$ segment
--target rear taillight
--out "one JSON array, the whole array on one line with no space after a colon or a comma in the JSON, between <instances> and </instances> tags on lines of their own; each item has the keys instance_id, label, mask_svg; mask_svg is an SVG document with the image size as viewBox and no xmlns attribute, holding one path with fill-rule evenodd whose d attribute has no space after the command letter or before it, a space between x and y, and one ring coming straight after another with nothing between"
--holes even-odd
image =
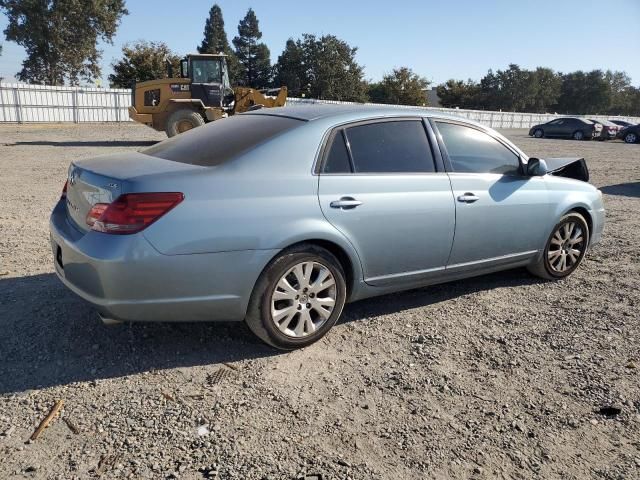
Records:
<instances>
[{"instance_id":1,"label":"rear taillight","mask_svg":"<svg viewBox=\"0 0 640 480\"><path fill-rule=\"evenodd\" d=\"M106 233L117 234L131 234L141 231L172 209L184 199L184 194L177 192L169 192L167 193L141 193L123 194L110 204L100 203L94 205L87 215L86 222L93 230Z\"/></svg>"},{"instance_id":2,"label":"rear taillight","mask_svg":"<svg viewBox=\"0 0 640 480\"><path fill-rule=\"evenodd\" d=\"M61 194L61 200L66 199L67 195L68 181L69 180L65 181Z\"/></svg>"}]
</instances>

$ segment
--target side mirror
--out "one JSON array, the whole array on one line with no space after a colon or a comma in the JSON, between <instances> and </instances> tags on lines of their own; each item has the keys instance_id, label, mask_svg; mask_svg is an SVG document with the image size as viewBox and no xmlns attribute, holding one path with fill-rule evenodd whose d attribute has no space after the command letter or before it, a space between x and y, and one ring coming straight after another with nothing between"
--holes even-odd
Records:
<instances>
[{"instance_id":1,"label":"side mirror","mask_svg":"<svg viewBox=\"0 0 640 480\"><path fill-rule=\"evenodd\" d=\"M536 158L529 158L526 167L526 172L528 176L543 176L547 174L548 170L546 162L542 159Z\"/></svg>"},{"instance_id":2,"label":"side mirror","mask_svg":"<svg viewBox=\"0 0 640 480\"><path fill-rule=\"evenodd\" d=\"M189 77L188 66L188 61L187 59L183 59L180 64L181 66L181 77L183 78L187 78Z\"/></svg>"}]
</instances>

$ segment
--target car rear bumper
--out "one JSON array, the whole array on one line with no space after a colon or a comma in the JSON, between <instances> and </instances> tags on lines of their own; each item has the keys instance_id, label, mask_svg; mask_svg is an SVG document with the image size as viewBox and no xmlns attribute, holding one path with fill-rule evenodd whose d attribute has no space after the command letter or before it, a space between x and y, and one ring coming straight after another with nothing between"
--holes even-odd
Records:
<instances>
[{"instance_id":1,"label":"car rear bumper","mask_svg":"<svg viewBox=\"0 0 640 480\"><path fill-rule=\"evenodd\" d=\"M251 291L261 271L278 250L251 250L185 255L164 255L155 250L142 234L126 235L111 235L93 231L81 232L68 221L64 203L59 201L50 218L50 234L56 274L67 287L93 305L103 317L125 321L240 321L244 319Z\"/></svg>"}]
</instances>

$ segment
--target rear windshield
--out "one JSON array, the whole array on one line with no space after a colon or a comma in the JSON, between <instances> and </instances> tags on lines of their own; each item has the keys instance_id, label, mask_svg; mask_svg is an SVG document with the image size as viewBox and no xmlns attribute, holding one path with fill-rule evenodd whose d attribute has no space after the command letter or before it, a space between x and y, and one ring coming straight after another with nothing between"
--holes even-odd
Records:
<instances>
[{"instance_id":1,"label":"rear windshield","mask_svg":"<svg viewBox=\"0 0 640 480\"><path fill-rule=\"evenodd\" d=\"M217 166L253 148L259 144L302 124L301 120L278 116L249 114L235 116L218 120L206 125L181 134L141 151L144 154L182 163L204 166Z\"/></svg>"}]
</instances>

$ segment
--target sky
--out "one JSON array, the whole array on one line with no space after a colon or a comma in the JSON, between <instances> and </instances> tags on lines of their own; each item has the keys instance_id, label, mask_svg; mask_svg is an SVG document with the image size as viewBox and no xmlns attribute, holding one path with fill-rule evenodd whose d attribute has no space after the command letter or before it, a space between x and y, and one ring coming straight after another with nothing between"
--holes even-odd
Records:
<instances>
[{"instance_id":1,"label":"sky","mask_svg":"<svg viewBox=\"0 0 640 480\"><path fill-rule=\"evenodd\" d=\"M332 34L359 48L355 59L364 66L366 79L376 81L394 68L407 66L436 85L451 78L479 80L490 69L503 69L513 62L524 68L549 67L561 72L598 69L624 70L631 76L633 85L640 86L640 0L615 0L612 4L602 0L397 0L393 2L374 0L322 0L315 2L296 0L217 0L222 9L229 41L237 34L237 25L249 7L253 8L259 20L264 41L270 49L272 62L276 61L288 38L299 38L303 33ZM138 40L163 41L179 55L194 52L202 39L204 24L213 0L126 0L129 15L123 18L112 45L101 43L104 87L113 61L120 57L122 44ZM0 59L0 76L11 82L24 57L24 50L14 43L5 41L3 34L0 38L3 49ZM6 27L6 17L0 13L0 31Z\"/></svg>"}]
</instances>

